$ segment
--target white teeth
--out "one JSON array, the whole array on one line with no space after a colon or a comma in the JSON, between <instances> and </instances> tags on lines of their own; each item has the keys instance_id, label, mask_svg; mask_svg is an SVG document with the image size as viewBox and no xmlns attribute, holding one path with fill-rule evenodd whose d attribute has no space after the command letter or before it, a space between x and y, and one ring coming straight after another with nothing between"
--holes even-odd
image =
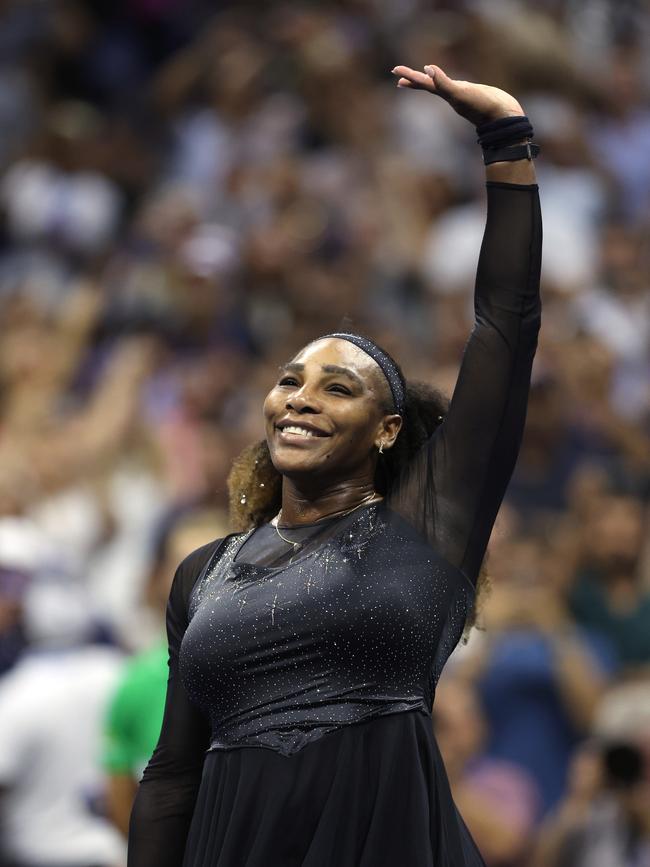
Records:
<instances>
[{"instance_id":1,"label":"white teeth","mask_svg":"<svg viewBox=\"0 0 650 867\"><path fill-rule=\"evenodd\" d=\"M283 433L289 433L296 434L307 437L310 437L314 435L312 431L306 429L298 426L288 425L283 428Z\"/></svg>"}]
</instances>

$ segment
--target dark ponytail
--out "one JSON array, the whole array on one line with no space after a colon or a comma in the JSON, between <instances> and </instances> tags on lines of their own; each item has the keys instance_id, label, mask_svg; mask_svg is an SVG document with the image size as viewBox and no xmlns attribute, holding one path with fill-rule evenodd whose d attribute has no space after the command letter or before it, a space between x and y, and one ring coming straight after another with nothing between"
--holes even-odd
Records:
<instances>
[{"instance_id":1,"label":"dark ponytail","mask_svg":"<svg viewBox=\"0 0 650 867\"><path fill-rule=\"evenodd\" d=\"M389 493L394 482L403 472L408 464L414 456L428 440L443 421L447 411L449 402L444 394L428 384L420 382L407 382L405 408L402 427L393 447L381 455L378 464L375 482L376 489L384 495ZM393 411L389 406L386 411Z\"/></svg>"}]
</instances>

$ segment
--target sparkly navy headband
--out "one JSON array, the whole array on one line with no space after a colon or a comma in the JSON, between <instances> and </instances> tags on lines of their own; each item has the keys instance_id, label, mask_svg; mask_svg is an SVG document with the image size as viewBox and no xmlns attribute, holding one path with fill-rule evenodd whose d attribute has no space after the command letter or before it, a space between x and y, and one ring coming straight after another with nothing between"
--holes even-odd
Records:
<instances>
[{"instance_id":1,"label":"sparkly navy headband","mask_svg":"<svg viewBox=\"0 0 650 867\"><path fill-rule=\"evenodd\" d=\"M359 348L372 358L380 367L389 385L391 392L396 413L404 416L406 388L404 380L394 362L387 354L370 339L351 333L331 333L317 339L334 338L346 340Z\"/></svg>"}]
</instances>

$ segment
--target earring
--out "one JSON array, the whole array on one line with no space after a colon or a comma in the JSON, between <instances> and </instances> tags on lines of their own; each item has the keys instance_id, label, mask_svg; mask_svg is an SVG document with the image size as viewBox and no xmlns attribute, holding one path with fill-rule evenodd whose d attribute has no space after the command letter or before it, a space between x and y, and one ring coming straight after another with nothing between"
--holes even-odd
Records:
<instances>
[{"instance_id":1,"label":"earring","mask_svg":"<svg viewBox=\"0 0 650 867\"><path fill-rule=\"evenodd\" d=\"M384 445L383 441L381 441L379 447L379 454L383 454L384 449Z\"/></svg>"}]
</instances>

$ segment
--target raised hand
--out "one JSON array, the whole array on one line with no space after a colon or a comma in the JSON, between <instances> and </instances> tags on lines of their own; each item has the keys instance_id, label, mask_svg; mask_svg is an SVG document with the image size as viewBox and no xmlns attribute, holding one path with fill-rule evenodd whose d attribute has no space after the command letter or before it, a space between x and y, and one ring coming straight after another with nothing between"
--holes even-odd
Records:
<instances>
[{"instance_id":1,"label":"raised hand","mask_svg":"<svg viewBox=\"0 0 650 867\"><path fill-rule=\"evenodd\" d=\"M510 94L496 87L449 78L439 66L427 65L422 72L403 66L397 66L392 70L393 74L399 76L397 87L425 90L442 98L461 116L477 126L483 123L509 116L524 115L523 108Z\"/></svg>"}]
</instances>

